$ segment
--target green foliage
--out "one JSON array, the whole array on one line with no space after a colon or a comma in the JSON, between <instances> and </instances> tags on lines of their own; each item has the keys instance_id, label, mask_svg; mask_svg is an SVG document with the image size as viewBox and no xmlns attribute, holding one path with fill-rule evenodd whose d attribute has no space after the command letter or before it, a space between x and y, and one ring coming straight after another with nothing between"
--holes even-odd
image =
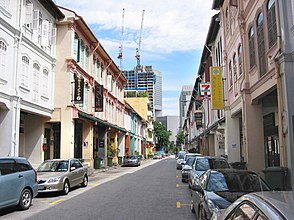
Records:
<instances>
[{"instance_id":1,"label":"green foliage","mask_svg":"<svg viewBox=\"0 0 294 220\"><path fill-rule=\"evenodd\" d=\"M167 150L167 149L170 144L170 143L169 139L172 133L170 130L166 130L168 129L158 121L153 121L154 130L155 132L155 136L157 140L156 145L156 150L160 150L161 147L164 147L165 149L166 152Z\"/></svg>"},{"instance_id":2,"label":"green foliage","mask_svg":"<svg viewBox=\"0 0 294 220\"><path fill-rule=\"evenodd\" d=\"M107 148L107 156L110 157L114 157L116 154L116 150L112 145L111 143L108 143Z\"/></svg>"},{"instance_id":3,"label":"green foliage","mask_svg":"<svg viewBox=\"0 0 294 220\"><path fill-rule=\"evenodd\" d=\"M184 131L182 130L178 132L176 136L176 146L179 147L184 143Z\"/></svg>"},{"instance_id":4,"label":"green foliage","mask_svg":"<svg viewBox=\"0 0 294 220\"><path fill-rule=\"evenodd\" d=\"M141 91L139 92L135 91L125 91L125 96L126 98L137 97L145 97L149 98L149 95L147 91Z\"/></svg>"}]
</instances>

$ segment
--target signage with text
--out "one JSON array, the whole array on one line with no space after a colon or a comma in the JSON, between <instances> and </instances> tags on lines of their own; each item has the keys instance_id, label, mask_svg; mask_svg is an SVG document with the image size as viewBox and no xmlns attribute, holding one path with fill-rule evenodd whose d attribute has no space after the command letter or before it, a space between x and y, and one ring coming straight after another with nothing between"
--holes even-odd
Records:
<instances>
[{"instance_id":1,"label":"signage with text","mask_svg":"<svg viewBox=\"0 0 294 220\"><path fill-rule=\"evenodd\" d=\"M77 104L83 104L84 92L84 79L82 79L76 78L75 81L74 95L74 99L73 101Z\"/></svg>"}]
</instances>

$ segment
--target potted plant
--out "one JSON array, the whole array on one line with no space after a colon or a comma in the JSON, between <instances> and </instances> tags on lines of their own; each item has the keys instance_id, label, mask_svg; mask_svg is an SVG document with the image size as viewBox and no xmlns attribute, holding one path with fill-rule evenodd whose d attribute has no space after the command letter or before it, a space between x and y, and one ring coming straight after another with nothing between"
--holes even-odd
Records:
<instances>
[{"instance_id":1,"label":"potted plant","mask_svg":"<svg viewBox=\"0 0 294 220\"><path fill-rule=\"evenodd\" d=\"M116 149L113 147L111 143L108 143L107 148L108 165L109 166L111 167L112 165L112 160L116 153Z\"/></svg>"}]
</instances>

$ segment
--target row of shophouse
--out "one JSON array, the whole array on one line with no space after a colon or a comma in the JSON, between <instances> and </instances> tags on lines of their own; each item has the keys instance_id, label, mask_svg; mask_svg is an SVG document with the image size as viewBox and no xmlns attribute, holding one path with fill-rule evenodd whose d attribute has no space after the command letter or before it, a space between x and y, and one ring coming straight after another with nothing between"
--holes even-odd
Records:
<instances>
[{"instance_id":1,"label":"row of shophouse","mask_svg":"<svg viewBox=\"0 0 294 220\"><path fill-rule=\"evenodd\" d=\"M59 158L80 158L92 168L96 157L102 158L104 164L107 165L107 149L111 148L115 150L114 161L117 157L135 153L146 156L152 153L153 143L152 113L148 108L148 98L124 98L124 86L127 80L119 68L110 57L84 20L72 10L56 6L52 0L20 0L14 1L4 0L0 7L0 141L0 156L25 156L35 167L46 159Z\"/></svg>"},{"instance_id":2,"label":"row of shophouse","mask_svg":"<svg viewBox=\"0 0 294 220\"><path fill-rule=\"evenodd\" d=\"M189 104L184 125L185 143L187 149L194 147L199 149L201 153L208 155L226 156L230 162L245 162L248 169L252 170L265 175L269 170L273 172L281 170L284 188L291 189L294 184L294 176L292 172L294 164L292 159L294 155L293 141L294 105L294 67L293 53L294 49L294 1L270 0L214 0L212 6L217 13L212 17L202 54L192 94L191 100L186 100Z\"/></svg>"}]
</instances>

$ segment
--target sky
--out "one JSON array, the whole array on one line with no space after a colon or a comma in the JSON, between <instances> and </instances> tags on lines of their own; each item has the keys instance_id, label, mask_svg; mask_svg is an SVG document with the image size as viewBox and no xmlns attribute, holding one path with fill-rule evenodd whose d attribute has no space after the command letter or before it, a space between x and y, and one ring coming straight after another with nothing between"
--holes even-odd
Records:
<instances>
[{"instance_id":1,"label":"sky","mask_svg":"<svg viewBox=\"0 0 294 220\"><path fill-rule=\"evenodd\" d=\"M120 61L117 57L119 52L119 46L122 46L122 50L123 56L121 70L133 70L137 63L135 56L139 43L140 36L141 36L140 55L140 64L144 66L152 66L154 70L160 71L162 75L163 105L162 116L171 115L179 115L179 97L183 85L194 85L197 76L199 64L211 19L216 12L211 9L213 0L81 0L77 1L67 0L54 0L57 5L73 10L77 14L82 17L115 63L120 67ZM142 29L141 33L141 25L143 19Z\"/></svg>"}]
</instances>

